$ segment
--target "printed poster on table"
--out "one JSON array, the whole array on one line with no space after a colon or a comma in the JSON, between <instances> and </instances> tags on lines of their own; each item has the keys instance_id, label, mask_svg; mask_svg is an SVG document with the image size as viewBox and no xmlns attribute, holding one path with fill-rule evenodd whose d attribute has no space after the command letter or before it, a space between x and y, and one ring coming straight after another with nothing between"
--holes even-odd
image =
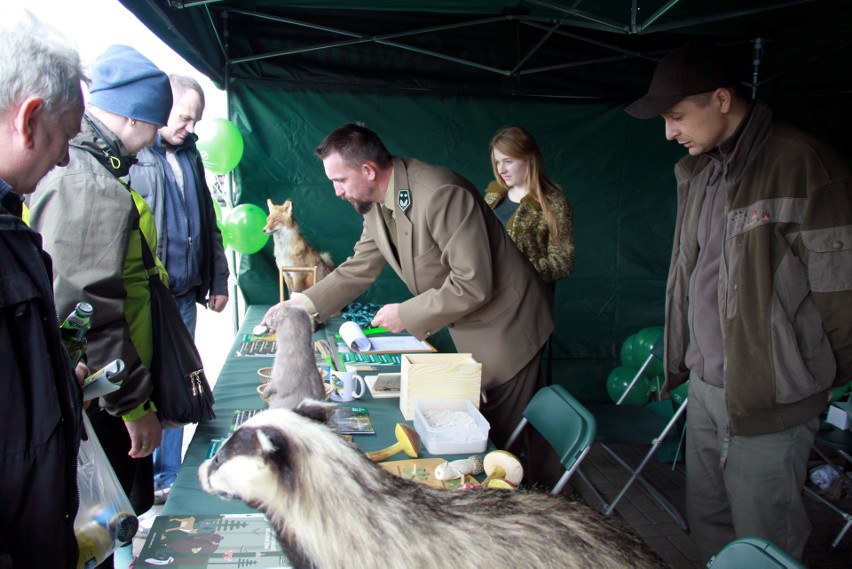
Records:
<instances>
[{"instance_id":1,"label":"printed poster on table","mask_svg":"<svg viewBox=\"0 0 852 569\"><path fill-rule=\"evenodd\" d=\"M147 539L135 563L135 569L159 567L184 568L240 568L244 567L261 568L292 568L291 564L282 551L271 525L262 513L247 514L168 515L156 517Z\"/></svg>"}]
</instances>

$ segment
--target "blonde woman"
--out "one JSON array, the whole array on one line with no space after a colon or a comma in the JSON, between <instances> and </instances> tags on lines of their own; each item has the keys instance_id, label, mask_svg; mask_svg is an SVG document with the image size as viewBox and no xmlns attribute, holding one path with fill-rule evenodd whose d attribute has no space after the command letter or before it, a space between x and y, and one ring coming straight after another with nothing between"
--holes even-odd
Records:
<instances>
[{"instance_id":1,"label":"blonde woman","mask_svg":"<svg viewBox=\"0 0 852 569\"><path fill-rule=\"evenodd\" d=\"M496 133L490 144L493 171L495 178L486 189L485 200L506 228L511 238L520 251L527 257L545 282L553 283L571 274L573 268L574 254L573 215L571 205L565 198L560 188L547 175L540 150L533 136L520 126L509 126Z\"/></svg>"}]
</instances>

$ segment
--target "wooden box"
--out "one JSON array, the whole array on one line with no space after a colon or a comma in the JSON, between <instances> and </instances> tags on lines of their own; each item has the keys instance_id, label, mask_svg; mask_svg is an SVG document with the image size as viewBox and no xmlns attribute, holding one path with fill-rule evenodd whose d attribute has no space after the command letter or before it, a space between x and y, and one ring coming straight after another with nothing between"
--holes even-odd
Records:
<instances>
[{"instance_id":1,"label":"wooden box","mask_svg":"<svg viewBox=\"0 0 852 569\"><path fill-rule=\"evenodd\" d=\"M463 398L469 400L478 410L479 406L481 385L481 363L477 362L470 353L448 354L433 353L435 354L403 354L401 358L400 399L400 410L406 420L414 420L413 401L421 399L448 399Z\"/></svg>"}]
</instances>

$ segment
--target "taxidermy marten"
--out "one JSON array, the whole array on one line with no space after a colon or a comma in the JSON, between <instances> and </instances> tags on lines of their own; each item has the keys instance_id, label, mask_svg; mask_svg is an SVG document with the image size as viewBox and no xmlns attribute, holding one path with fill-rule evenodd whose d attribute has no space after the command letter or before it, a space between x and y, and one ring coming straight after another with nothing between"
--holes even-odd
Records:
<instances>
[{"instance_id":1,"label":"taxidermy marten","mask_svg":"<svg viewBox=\"0 0 852 569\"><path fill-rule=\"evenodd\" d=\"M270 380L264 390L264 395L268 401L270 408L293 408L306 398L324 400L325 390L320 372L316 365L312 335L312 320L308 312L299 307L284 306L267 319L267 324L276 331L277 347Z\"/></svg>"}]
</instances>

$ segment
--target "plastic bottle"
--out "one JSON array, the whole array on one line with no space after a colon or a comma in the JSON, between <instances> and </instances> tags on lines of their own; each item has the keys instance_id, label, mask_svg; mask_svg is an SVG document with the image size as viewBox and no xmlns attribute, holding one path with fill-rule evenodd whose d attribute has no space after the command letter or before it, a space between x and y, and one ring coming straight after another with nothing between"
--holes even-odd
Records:
<instances>
[{"instance_id":1,"label":"plastic bottle","mask_svg":"<svg viewBox=\"0 0 852 569\"><path fill-rule=\"evenodd\" d=\"M90 327L91 321L91 317L93 310L92 305L86 302L79 302L73 311L60 326L61 336L71 357L72 361L75 366L80 362L85 352L87 343L85 336Z\"/></svg>"}]
</instances>

